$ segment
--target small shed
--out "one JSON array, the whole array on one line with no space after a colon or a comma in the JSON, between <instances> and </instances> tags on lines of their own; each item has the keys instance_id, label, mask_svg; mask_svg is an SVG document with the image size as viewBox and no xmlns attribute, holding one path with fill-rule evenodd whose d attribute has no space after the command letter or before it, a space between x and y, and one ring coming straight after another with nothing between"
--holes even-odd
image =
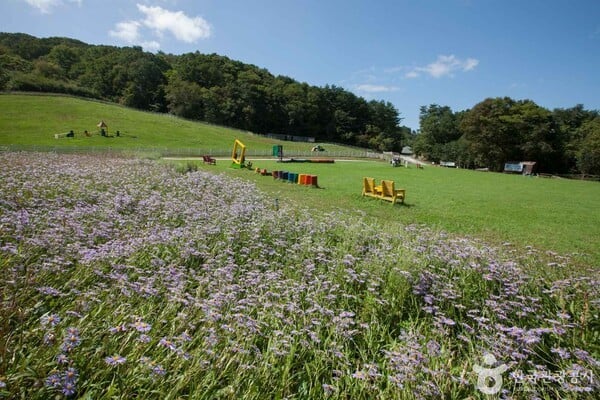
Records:
<instances>
[{"instance_id":1,"label":"small shed","mask_svg":"<svg viewBox=\"0 0 600 400\"><path fill-rule=\"evenodd\" d=\"M521 164L523 165L523 169L522 174L525 175L531 175L533 174L536 163L537 162L531 161L522 161Z\"/></svg>"},{"instance_id":2,"label":"small shed","mask_svg":"<svg viewBox=\"0 0 600 400\"><path fill-rule=\"evenodd\" d=\"M451 168L455 168L457 167L456 162L450 161L440 161L439 165L443 167Z\"/></svg>"},{"instance_id":3,"label":"small shed","mask_svg":"<svg viewBox=\"0 0 600 400\"><path fill-rule=\"evenodd\" d=\"M401 154L404 155L412 155L413 153L413 151L411 147L409 146L404 146L401 151Z\"/></svg>"},{"instance_id":4,"label":"small shed","mask_svg":"<svg viewBox=\"0 0 600 400\"><path fill-rule=\"evenodd\" d=\"M520 173L523 175L530 175L533 173L536 162L534 161L524 161L518 162L512 161L510 162L506 162L504 166L504 172L511 173Z\"/></svg>"}]
</instances>

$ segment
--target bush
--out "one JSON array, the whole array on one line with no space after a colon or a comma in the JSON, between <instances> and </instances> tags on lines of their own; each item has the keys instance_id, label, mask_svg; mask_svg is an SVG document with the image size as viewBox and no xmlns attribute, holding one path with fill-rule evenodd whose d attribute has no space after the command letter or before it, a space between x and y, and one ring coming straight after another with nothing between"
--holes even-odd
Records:
<instances>
[{"instance_id":1,"label":"bush","mask_svg":"<svg viewBox=\"0 0 600 400\"><path fill-rule=\"evenodd\" d=\"M6 85L7 90L18 91L47 92L52 93L62 93L91 98L98 98L97 94L91 90L70 82L57 80L44 77L35 73L22 73L16 72L12 76Z\"/></svg>"}]
</instances>

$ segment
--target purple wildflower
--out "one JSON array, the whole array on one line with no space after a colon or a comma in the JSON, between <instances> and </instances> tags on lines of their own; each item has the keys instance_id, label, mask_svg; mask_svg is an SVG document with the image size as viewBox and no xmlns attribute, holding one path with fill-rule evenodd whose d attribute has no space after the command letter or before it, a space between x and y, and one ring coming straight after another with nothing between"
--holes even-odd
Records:
<instances>
[{"instance_id":1,"label":"purple wildflower","mask_svg":"<svg viewBox=\"0 0 600 400\"><path fill-rule=\"evenodd\" d=\"M328 384L322 384L322 387L324 392L326 396L330 396L331 395L336 391L336 387Z\"/></svg>"},{"instance_id":2,"label":"purple wildflower","mask_svg":"<svg viewBox=\"0 0 600 400\"><path fill-rule=\"evenodd\" d=\"M69 360L66 354L62 354L62 353L57 356L57 363L60 364L66 364L70 361Z\"/></svg>"},{"instance_id":3,"label":"purple wildflower","mask_svg":"<svg viewBox=\"0 0 600 400\"><path fill-rule=\"evenodd\" d=\"M40 321L42 326L44 327L48 325L51 327L55 327L60 321L60 317L56 314L52 314L48 315L45 315L41 317Z\"/></svg>"},{"instance_id":4,"label":"purple wildflower","mask_svg":"<svg viewBox=\"0 0 600 400\"><path fill-rule=\"evenodd\" d=\"M77 370L74 368L70 367L62 375L64 382L69 382L76 383L79 376Z\"/></svg>"},{"instance_id":5,"label":"purple wildflower","mask_svg":"<svg viewBox=\"0 0 600 400\"><path fill-rule=\"evenodd\" d=\"M176 350L177 348L175 344L171 341L163 337L159 342L159 344L170 349L171 350Z\"/></svg>"},{"instance_id":6,"label":"purple wildflower","mask_svg":"<svg viewBox=\"0 0 600 400\"><path fill-rule=\"evenodd\" d=\"M118 365L123 364L126 362L126 358L119 355L112 355L114 356L109 356L105 358L106 365L107 364L111 366L115 366Z\"/></svg>"},{"instance_id":7,"label":"purple wildflower","mask_svg":"<svg viewBox=\"0 0 600 400\"><path fill-rule=\"evenodd\" d=\"M441 347L437 341L433 340L429 340L426 345L429 355L433 356L437 356L440 355L441 351Z\"/></svg>"},{"instance_id":8,"label":"purple wildflower","mask_svg":"<svg viewBox=\"0 0 600 400\"><path fill-rule=\"evenodd\" d=\"M138 338L138 342L139 341L142 343L149 343L151 341L151 337L145 334L141 334Z\"/></svg>"},{"instance_id":9,"label":"purple wildflower","mask_svg":"<svg viewBox=\"0 0 600 400\"><path fill-rule=\"evenodd\" d=\"M551 352L558 355L561 359L569 359L571 356L570 352L563 348L557 347L555 347L551 349Z\"/></svg>"},{"instance_id":10,"label":"purple wildflower","mask_svg":"<svg viewBox=\"0 0 600 400\"><path fill-rule=\"evenodd\" d=\"M137 321L130 325L134 328L139 332L145 333L150 331L151 329L151 325L145 322L141 321Z\"/></svg>"},{"instance_id":11,"label":"purple wildflower","mask_svg":"<svg viewBox=\"0 0 600 400\"><path fill-rule=\"evenodd\" d=\"M64 395L69 396L73 395L75 392L76 386L74 382L66 381L62 383L62 388L61 390Z\"/></svg>"},{"instance_id":12,"label":"purple wildflower","mask_svg":"<svg viewBox=\"0 0 600 400\"><path fill-rule=\"evenodd\" d=\"M109 328L109 332L112 334L120 333L122 332L126 332L127 330L127 329L126 325L122 324L124 325L120 325L113 327Z\"/></svg>"},{"instance_id":13,"label":"purple wildflower","mask_svg":"<svg viewBox=\"0 0 600 400\"><path fill-rule=\"evenodd\" d=\"M54 372L49 375L48 376L45 381L45 386L53 388L57 388L61 386L61 378L60 373L56 372Z\"/></svg>"},{"instance_id":14,"label":"purple wildflower","mask_svg":"<svg viewBox=\"0 0 600 400\"><path fill-rule=\"evenodd\" d=\"M66 329L67 333L63 341L63 343L60 349L66 352L69 352L79 345L81 343L81 339L79 335L79 329L72 327Z\"/></svg>"},{"instance_id":15,"label":"purple wildflower","mask_svg":"<svg viewBox=\"0 0 600 400\"><path fill-rule=\"evenodd\" d=\"M155 375L164 376L166 373L165 369L159 364L158 364L152 367L152 373Z\"/></svg>"},{"instance_id":16,"label":"purple wildflower","mask_svg":"<svg viewBox=\"0 0 600 400\"><path fill-rule=\"evenodd\" d=\"M46 345L51 345L55 343L56 339L55 334L51 332L47 332L46 334L45 332L43 339L43 343Z\"/></svg>"},{"instance_id":17,"label":"purple wildflower","mask_svg":"<svg viewBox=\"0 0 600 400\"><path fill-rule=\"evenodd\" d=\"M54 288L45 286L43 287L38 287L37 289L40 293L45 294L56 297L57 297L63 294L58 290Z\"/></svg>"}]
</instances>

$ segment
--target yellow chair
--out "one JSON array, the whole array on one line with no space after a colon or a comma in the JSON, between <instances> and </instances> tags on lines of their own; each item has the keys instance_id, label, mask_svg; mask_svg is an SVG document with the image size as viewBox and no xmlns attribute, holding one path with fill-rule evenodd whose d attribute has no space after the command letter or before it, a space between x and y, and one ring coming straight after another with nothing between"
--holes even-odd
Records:
<instances>
[{"instance_id":1,"label":"yellow chair","mask_svg":"<svg viewBox=\"0 0 600 400\"><path fill-rule=\"evenodd\" d=\"M374 178L364 177L363 179L363 183L362 196L379 197L380 197L381 191L381 187L375 185L375 181Z\"/></svg>"},{"instance_id":2,"label":"yellow chair","mask_svg":"<svg viewBox=\"0 0 600 400\"><path fill-rule=\"evenodd\" d=\"M380 197L382 200L391 201L392 205L396 203L397 199L400 199L401 203L404 203L405 195L405 189L395 189L394 185L394 181L386 180L382 180L382 186L381 184L382 191Z\"/></svg>"}]
</instances>

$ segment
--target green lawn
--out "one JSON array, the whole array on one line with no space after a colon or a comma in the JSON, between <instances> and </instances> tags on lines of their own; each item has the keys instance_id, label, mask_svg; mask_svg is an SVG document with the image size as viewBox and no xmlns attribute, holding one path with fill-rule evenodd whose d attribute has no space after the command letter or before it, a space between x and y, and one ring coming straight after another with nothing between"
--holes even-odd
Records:
<instances>
[{"instance_id":1,"label":"green lawn","mask_svg":"<svg viewBox=\"0 0 600 400\"><path fill-rule=\"evenodd\" d=\"M551 179L435 167L417 168L394 168L385 162L365 161L342 161L331 164L281 163L255 160L253 165L263 168L318 175L320 190L285 183L244 170L231 169L229 161L219 161L217 167L202 167L254 180L259 186L283 201L290 201L316 210L339 209L366 213L366 217L390 223L423 224L455 233L473 236L495 243L510 243L517 248L532 246L540 250L555 251L563 254L582 253L588 255L580 258L587 263L600 264L600 185L594 182L560 179ZM394 205L361 195L362 176L394 180L397 186L407 190L406 205Z\"/></svg>"}]
</instances>

